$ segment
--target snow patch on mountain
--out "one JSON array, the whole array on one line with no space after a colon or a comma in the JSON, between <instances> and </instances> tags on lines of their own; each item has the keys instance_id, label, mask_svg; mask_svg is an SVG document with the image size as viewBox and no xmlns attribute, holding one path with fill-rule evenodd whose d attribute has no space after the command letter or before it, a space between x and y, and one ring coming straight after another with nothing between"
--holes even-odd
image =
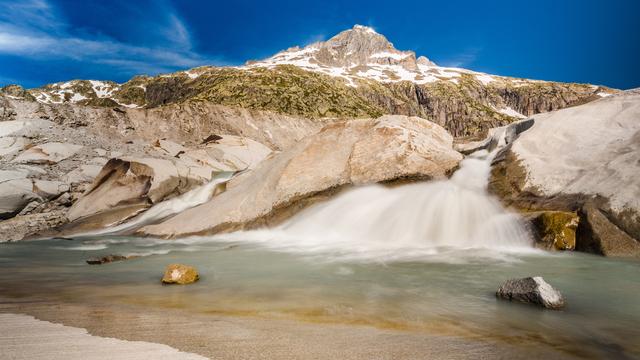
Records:
<instances>
[{"instance_id":1,"label":"snow patch on mountain","mask_svg":"<svg viewBox=\"0 0 640 360\"><path fill-rule=\"evenodd\" d=\"M377 33L372 28L356 24L352 29L343 32L324 42L318 42L302 48L296 47L282 51L265 60L250 62L238 69L267 68L273 68L280 65L293 65L308 71L316 72L344 79L351 86L357 86L358 80L373 80L381 82L392 82L409 81L418 84L425 84L440 81L450 81L456 84L463 73L475 75L477 80L485 85L499 79L499 77L458 68L440 67L422 55L417 60L414 52L410 51L399 51L382 35Z\"/></svg>"}]
</instances>

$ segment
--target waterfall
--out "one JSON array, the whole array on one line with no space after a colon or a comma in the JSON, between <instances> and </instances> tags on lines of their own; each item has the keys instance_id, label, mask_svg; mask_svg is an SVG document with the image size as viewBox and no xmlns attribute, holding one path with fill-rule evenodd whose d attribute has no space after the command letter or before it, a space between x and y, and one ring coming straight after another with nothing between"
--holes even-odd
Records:
<instances>
[{"instance_id":1,"label":"waterfall","mask_svg":"<svg viewBox=\"0 0 640 360\"><path fill-rule=\"evenodd\" d=\"M332 252L350 256L370 258L410 258L415 256L435 254L450 250L473 249L508 250L531 249L531 240L528 232L519 216L504 209L497 199L488 194L487 189L491 161L495 152L480 150L463 160L460 167L449 180L425 182L393 187L370 185L350 189L330 200L306 209L276 228L219 236L228 240L243 240L256 241L270 247L299 252Z\"/></svg>"}]
</instances>

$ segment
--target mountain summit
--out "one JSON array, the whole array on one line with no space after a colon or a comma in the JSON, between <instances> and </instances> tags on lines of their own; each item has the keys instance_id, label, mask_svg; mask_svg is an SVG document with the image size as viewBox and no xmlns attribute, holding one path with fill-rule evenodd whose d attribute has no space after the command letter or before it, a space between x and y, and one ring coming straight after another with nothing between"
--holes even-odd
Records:
<instances>
[{"instance_id":1,"label":"mountain summit","mask_svg":"<svg viewBox=\"0 0 640 360\"><path fill-rule=\"evenodd\" d=\"M340 33L325 42L320 42L312 45L306 48L316 61L321 65L337 67L367 66L368 64L391 65L399 65L408 70L418 70L415 53L411 51L399 51L394 46L385 36L378 33L372 28L360 25L356 25L351 29L347 30ZM436 66L433 63L425 63L425 65L429 65Z\"/></svg>"},{"instance_id":2,"label":"mountain summit","mask_svg":"<svg viewBox=\"0 0 640 360\"><path fill-rule=\"evenodd\" d=\"M302 48L296 47L278 53L272 57L262 61L248 63L247 66L264 66L290 64L305 68L309 70L323 72L335 76L340 76L351 79L355 77L370 78L383 81L406 80L412 80L416 81L434 79L422 73L431 71L439 75L438 66L427 58L423 56L416 58L416 54L412 51L400 51L383 35L376 32L373 28L356 24L352 29L345 30L324 42L318 42Z\"/></svg>"}]
</instances>

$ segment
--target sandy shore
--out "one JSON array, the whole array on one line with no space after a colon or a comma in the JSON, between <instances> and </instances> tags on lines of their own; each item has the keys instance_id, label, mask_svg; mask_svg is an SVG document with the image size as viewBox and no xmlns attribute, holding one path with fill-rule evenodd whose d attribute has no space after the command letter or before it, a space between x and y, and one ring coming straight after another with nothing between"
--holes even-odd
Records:
<instances>
[{"instance_id":1,"label":"sandy shore","mask_svg":"<svg viewBox=\"0 0 640 360\"><path fill-rule=\"evenodd\" d=\"M291 320L224 316L213 314L195 314L183 310L165 309L151 309L140 306L51 302L37 299L0 297L0 313L29 314L41 320L84 329L95 336L168 345L167 351L178 350L215 359L407 359L568 359L575 358L568 354L530 345L512 345L490 341L375 328L364 326L310 323ZM13 332L12 327L19 326L25 332L31 327L38 328L41 324L25 316L25 321L12 324L1 323L0 336L5 337ZM30 352L30 339L12 346L11 355ZM58 343L58 351L64 352L71 337ZM114 341L112 348L117 349L123 346ZM132 356L116 356L112 358L136 358ZM32 357L8 356L15 359ZM1 345L8 340L0 339Z\"/></svg>"},{"instance_id":2,"label":"sandy shore","mask_svg":"<svg viewBox=\"0 0 640 360\"><path fill-rule=\"evenodd\" d=\"M115 358L138 360L154 359L163 360L204 360L207 358L197 355L180 352L166 345L135 341L127 341L89 335L85 329L65 326L49 322L38 320L29 315L0 313L0 353L3 359L43 359L56 360L78 359L93 360Z\"/></svg>"}]
</instances>

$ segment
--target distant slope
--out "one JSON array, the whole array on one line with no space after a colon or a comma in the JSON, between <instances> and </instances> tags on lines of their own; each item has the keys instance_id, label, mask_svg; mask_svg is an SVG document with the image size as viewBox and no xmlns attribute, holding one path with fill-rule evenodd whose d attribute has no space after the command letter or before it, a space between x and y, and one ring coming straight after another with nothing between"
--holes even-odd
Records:
<instances>
[{"instance_id":1,"label":"distant slope","mask_svg":"<svg viewBox=\"0 0 640 360\"><path fill-rule=\"evenodd\" d=\"M201 101L313 118L342 117L352 118L373 117L385 114L417 115L439 123L457 137L477 135L492 127L503 125L523 117L588 102L617 91L598 86L539 81L496 76L461 69L440 67L424 57L416 57L412 51L398 51L384 36L367 27L356 25L353 29L347 30L326 41L310 45L302 49L294 48L279 53L268 59L238 67L202 67L180 72L152 77L138 76L123 84L106 81L78 80L53 84L25 91L14 86L0 90L10 96L30 98L43 103L73 103L92 106L156 107L168 104L196 101Z\"/></svg>"}]
</instances>

